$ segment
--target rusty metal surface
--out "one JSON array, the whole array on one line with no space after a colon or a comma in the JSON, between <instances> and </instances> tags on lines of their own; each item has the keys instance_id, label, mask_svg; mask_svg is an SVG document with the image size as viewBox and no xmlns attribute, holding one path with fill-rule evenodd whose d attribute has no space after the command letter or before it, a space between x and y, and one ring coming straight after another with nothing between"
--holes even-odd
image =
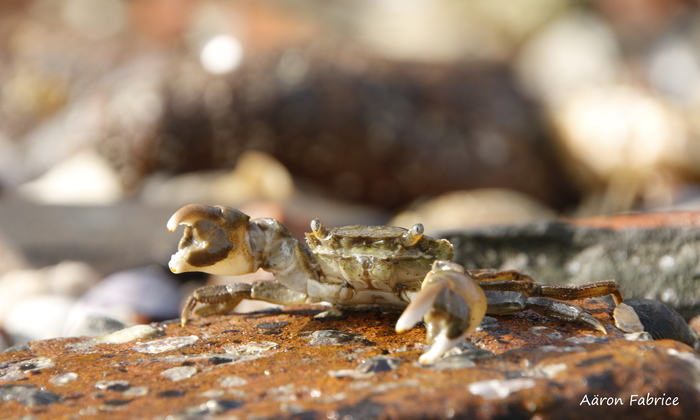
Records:
<instances>
[{"instance_id":1,"label":"rusty metal surface","mask_svg":"<svg viewBox=\"0 0 700 420\"><path fill-rule=\"evenodd\" d=\"M528 311L511 317L490 318L465 343L460 352L429 367L417 364L425 332L420 327L398 336L392 329L399 314L372 307L347 313L345 318L325 321L314 318L323 308L311 306L195 319L183 329L175 322L157 325L163 331L159 338L136 338L124 344L100 344L88 337L38 341L0 354L0 418L73 419L291 418L488 418L496 416L554 418L593 418L621 413L649 418L662 413L669 418L691 418L700 408L700 361L689 347L674 341L628 342L612 324L611 307L599 299L581 302L610 331L607 336L579 325L558 323ZM638 405L638 397L673 397L661 403ZM621 405L592 405L602 397L620 398Z\"/></svg>"}]
</instances>

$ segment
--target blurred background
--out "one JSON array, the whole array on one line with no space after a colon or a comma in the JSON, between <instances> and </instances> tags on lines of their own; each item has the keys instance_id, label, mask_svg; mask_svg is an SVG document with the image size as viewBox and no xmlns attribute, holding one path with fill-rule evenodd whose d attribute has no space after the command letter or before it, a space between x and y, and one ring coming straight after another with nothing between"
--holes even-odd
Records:
<instances>
[{"instance_id":1,"label":"blurred background","mask_svg":"<svg viewBox=\"0 0 700 420\"><path fill-rule=\"evenodd\" d=\"M182 205L195 202L236 206L254 217L276 217L299 236L316 216L329 226L358 223L411 225L422 221L429 233L476 226L638 211L700 208L700 14L693 0L532 0L524 3L501 0L89 0L2 0L0 8L0 347L54 336L102 334L130 324L178 317L181 298L209 279L199 275L171 276L165 267L180 238L165 231L165 221Z\"/></svg>"}]
</instances>

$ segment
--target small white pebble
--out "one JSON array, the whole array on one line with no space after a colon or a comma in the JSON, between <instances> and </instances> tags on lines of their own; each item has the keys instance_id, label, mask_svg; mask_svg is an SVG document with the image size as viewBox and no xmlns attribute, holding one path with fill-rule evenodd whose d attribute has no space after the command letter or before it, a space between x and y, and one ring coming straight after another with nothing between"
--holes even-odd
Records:
<instances>
[{"instance_id":1,"label":"small white pebble","mask_svg":"<svg viewBox=\"0 0 700 420\"><path fill-rule=\"evenodd\" d=\"M147 395L149 392L149 388L144 386L140 386L142 387L134 387L124 391L122 395L125 397L139 397Z\"/></svg>"},{"instance_id":2,"label":"small white pebble","mask_svg":"<svg viewBox=\"0 0 700 420\"><path fill-rule=\"evenodd\" d=\"M139 339L145 339L154 338L163 335L162 331L150 325L136 325L102 336L96 337L95 340L98 344L120 344Z\"/></svg>"},{"instance_id":3,"label":"small white pebble","mask_svg":"<svg viewBox=\"0 0 700 420\"><path fill-rule=\"evenodd\" d=\"M246 379L238 376L229 376L221 378L218 381L221 385L222 386L227 388L232 387L238 387L245 386L248 382Z\"/></svg>"},{"instance_id":4,"label":"small white pebble","mask_svg":"<svg viewBox=\"0 0 700 420\"><path fill-rule=\"evenodd\" d=\"M57 386L61 386L78 378L78 374L74 372L65 372L67 373L60 374L55 376L50 379L49 378L49 382Z\"/></svg>"},{"instance_id":5,"label":"small white pebble","mask_svg":"<svg viewBox=\"0 0 700 420\"><path fill-rule=\"evenodd\" d=\"M149 342L137 344L131 349L137 352L151 354L156 354L177 349L183 347L188 346L199 340L199 337L192 335L193 336L170 337L158 340L154 340Z\"/></svg>"},{"instance_id":6,"label":"small white pebble","mask_svg":"<svg viewBox=\"0 0 700 420\"><path fill-rule=\"evenodd\" d=\"M531 388L535 386L535 382L533 379L523 378L514 378L516 379L496 380L489 380L471 383L468 388L471 393L486 399L501 399L506 397L512 393L525 389Z\"/></svg>"},{"instance_id":7,"label":"small white pebble","mask_svg":"<svg viewBox=\"0 0 700 420\"><path fill-rule=\"evenodd\" d=\"M190 378L197 373L197 368L192 366L181 366L168 369L160 373L162 376L173 381L178 381Z\"/></svg>"}]
</instances>

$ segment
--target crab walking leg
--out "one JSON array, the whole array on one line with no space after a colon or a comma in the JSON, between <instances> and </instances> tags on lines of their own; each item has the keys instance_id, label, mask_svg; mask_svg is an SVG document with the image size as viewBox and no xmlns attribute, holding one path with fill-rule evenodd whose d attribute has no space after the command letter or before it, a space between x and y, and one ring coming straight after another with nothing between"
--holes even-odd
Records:
<instances>
[{"instance_id":1,"label":"crab walking leg","mask_svg":"<svg viewBox=\"0 0 700 420\"><path fill-rule=\"evenodd\" d=\"M232 283L225 285L211 285L197 288L187 300L183 308L181 316L181 325L185 326L191 313L204 317L228 312L232 310L244 299L256 300L279 304L289 304L314 303L315 301L306 295L287 288L279 283L270 281L258 281L251 284L245 283Z\"/></svg>"},{"instance_id":2,"label":"crab walking leg","mask_svg":"<svg viewBox=\"0 0 700 420\"><path fill-rule=\"evenodd\" d=\"M214 285L204 286L197 289L188 298L183 308L181 316L181 326L185 326L190 315L198 304L202 305L194 312L200 316L207 316L219 314L227 312L233 309L242 299L250 298L252 285L244 283L233 283L225 285Z\"/></svg>"},{"instance_id":3,"label":"crab walking leg","mask_svg":"<svg viewBox=\"0 0 700 420\"><path fill-rule=\"evenodd\" d=\"M582 322L605 334L607 333L605 328L597 319L577 305L545 297L530 297L526 296L522 293L511 291L491 291L487 290L485 293L488 300L488 304L487 313L493 315L506 315L529 309L548 317L554 319L566 322Z\"/></svg>"},{"instance_id":4,"label":"crab walking leg","mask_svg":"<svg viewBox=\"0 0 700 420\"><path fill-rule=\"evenodd\" d=\"M531 277L514 270L505 271L481 270L469 270L468 272L479 284L485 290L511 291L518 292L530 297L545 297L560 300L576 300L611 295L616 305L624 302L618 283L613 280L605 280L578 285L542 285L535 282Z\"/></svg>"},{"instance_id":5,"label":"crab walking leg","mask_svg":"<svg viewBox=\"0 0 700 420\"><path fill-rule=\"evenodd\" d=\"M461 341L478 327L486 312L487 300L482 290L470 275L465 273L464 268L458 264L443 260L436 260L423 282L421 291L414 295L411 302L405 310L397 322L396 329L399 333L410 329L423 319L427 328L426 342L432 347L418 359L422 363L432 363Z\"/></svg>"}]
</instances>

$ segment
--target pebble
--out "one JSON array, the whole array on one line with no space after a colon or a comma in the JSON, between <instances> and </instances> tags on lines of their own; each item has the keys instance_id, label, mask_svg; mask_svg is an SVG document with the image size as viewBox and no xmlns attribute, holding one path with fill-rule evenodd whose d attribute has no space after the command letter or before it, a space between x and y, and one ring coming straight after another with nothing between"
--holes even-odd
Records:
<instances>
[{"instance_id":1,"label":"pebble","mask_svg":"<svg viewBox=\"0 0 700 420\"><path fill-rule=\"evenodd\" d=\"M641 322L638 315L632 307L625 303L622 303L616 307L613 312L613 317L617 328L626 333L640 333L644 331L644 327Z\"/></svg>"},{"instance_id":2,"label":"pebble","mask_svg":"<svg viewBox=\"0 0 700 420\"><path fill-rule=\"evenodd\" d=\"M139 397L147 395L149 392L149 388L144 386L139 386L141 387L134 387L130 388L125 391L121 394L125 397Z\"/></svg>"},{"instance_id":3,"label":"pebble","mask_svg":"<svg viewBox=\"0 0 700 420\"><path fill-rule=\"evenodd\" d=\"M8 385L4 386L0 386L0 401L6 401L15 400L30 407L45 406L61 401L61 396L57 394L47 391L31 385Z\"/></svg>"},{"instance_id":4,"label":"pebble","mask_svg":"<svg viewBox=\"0 0 700 420\"><path fill-rule=\"evenodd\" d=\"M62 335L64 325L75 302L74 298L62 295L39 295L26 298L18 302L6 313L3 326L13 343L32 341L58 337Z\"/></svg>"},{"instance_id":5,"label":"pebble","mask_svg":"<svg viewBox=\"0 0 700 420\"><path fill-rule=\"evenodd\" d=\"M106 316L98 315L85 315L77 323L64 327L65 337L76 337L81 336L96 337L110 334L124 329L128 327L126 324Z\"/></svg>"},{"instance_id":6,"label":"pebble","mask_svg":"<svg viewBox=\"0 0 700 420\"><path fill-rule=\"evenodd\" d=\"M110 163L95 152L88 149L78 152L73 156L58 163L37 179L18 186L18 192L24 197L40 204L75 205L101 205L112 204L123 198L124 194L123 188L116 172Z\"/></svg>"},{"instance_id":7,"label":"pebble","mask_svg":"<svg viewBox=\"0 0 700 420\"><path fill-rule=\"evenodd\" d=\"M160 268L155 266L121 271L107 277L93 287L79 299L71 313L66 330L72 332L84 326L87 318L94 317L105 317L119 321L127 325L134 325L137 320L145 318L158 321L179 317L179 303L181 299L177 283Z\"/></svg>"},{"instance_id":8,"label":"pebble","mask_svg":"<svg viewBox=\"0 0 700 420\"><path fill-rule=\"evenodd\" d=\"M428 365L417 363L423 367L428 367L433 368L437 370L453 370L473 368L476 364L473 359L464 354L459 354L440 359L433 363Z\"/></svg>"},{"instance_id":9,"label":"pebble","mask_svg":"<svg viewBox=\"0 0 700 420\"><path fill-rule=\"evenodd\" d=\"M364 361L359 364L356 368L357 371L364 373L391 372L395 370L399 367L400 363L400 359L395 357L381 356L375 356Z\"/></svg>"},{"instance_id":10,"label":"pebble","mask_svg":"<svg viewBox=\"0 0 700 420\"><path fill-rule=\"evenodd\" d=\"M486 399L501 399L506 397L512 393L525 389L535 387L536 383L533 379L525 378L513 378L515 379L495 380L489 380L477 382L469 384L468 389L473 395L476 395Z\"/></svg>"},{"instance_id":11,"label":"pebble","mask_svg":"<svg viewBox=\"0 0 700 420\"><path fill-rule=\"evenodd\" d=\"M160 373L162 376L175 382L181 380L190 378L195 375L198 371L197 367L191 366L181 366L168 369Z\"/></svg>"},{"instance_id":12,"label":"pebble","mask_svg":"<svg viewBox=\"0 0 700 420\"><path fill-rule=\"evenodd\" d=\"M700 350L700 339L697 334L688 324L678 312L669 306L657 300L639 298L641 299L630 299L626 300L626 304L633 308L644 328L643 330L649 333L654 340L667 339L672 339L681 342L690 346L696 350Z\"/></svg>"},{"instance_id":13,"label":"pebble","mask_svg":"<svg viewBox=\"0 0 700 420\"><path fill-rule=\"evenodd\" d=\"M24 379L28 373L29 373L56 366L53 360L44 356L27 360L10 362L9 365L7 364L0 366L4 370L0 370L0 382L18 381Z\"/></svg>"},{"instance_id":14,"label":"pebble","mask_svg":"<svg viewBox=\"0 0 700 420\"><path fill-rule=\"evenodd\" d=\"M349 377L355 379L364 379L369 378L380 372L391 372L396 370L400 365L400 359L394 357L384 356L376 356L363 361L353 369L345 369L328 371L329 376L340 378L343 377Z\"/></svg>"},{"instance_id":15,"label":"pebble","mask_svg":"<svg viewBox=\"0 0 700 420\"><path fill-rule=\"evenodd\" d=\"M564 363L557 363L553 364L538 365L530 369L527 369L522 372L522 375L526 377L539 378L551 379L558 374L567 370L568 366Z\"/></svg>"},{"instance_id":16,"label":"pebble","mask_svg":"<svg viewBox=\"0 0 700 420\"><path fill-rule=\"evenodd\" d=\"M237 356L259 356L268 351L275 348L279 347L278 343L267 341L260 342L252 342L242 345L230 345L224 346L224 351L229 354Z\"/></svg>"},{"instance_id":17,"label":"pebble","mask_svg":"<svg viewBox=\"0 0 700 420\"><path fill-rule=\"evenodd\" d=\"M249 382L245 378L238 376L226 376L217 380L222 386L227 388L234 387L240 387L244 386Z\"/></svg>"},{"instance_id":18,"label":"pebble","mask_svg":"<svg viewBox=\"0 0 700 420\"><path fill-rule=\"evenodd\" d=\"M291 322L282 321L280 322L264 322L257 325L255 326L259 329L266 330L272 330L272 331L281 329L289 325L290 323Z\"/></svg>"},{"instance_id":19,"label":"pebble","mask_svg":"<svg viewBox=\"0 0 700 420\"><path fill-rule=\"evenodd\" d=\"M123 380L114 380L110 381L99 381L95 384L95 388L102 390L121 392L125 391L131 388L130 382Z\"/></svg>"},{"instance_id":20,"label":"pebble","mask_svg":"<svg viewBox=\"0 0 700 420\"><path fill-rule=\"evenodd\" d=\"M146 343L138 344L132 347L132 350L140 353L153 354L157 354L191 345L200 339L199 337L192 335L193 336L172 337L151 341Z\"/></svg>"},{"instance_id":21,"label":"pebble","mask_svg":"<svg viewBox=\"0 0 700 420\"><path fill-rule=\"evenodd\" d=\"M165 334L162 330L151 325L136 325L132 327L125 328L103 336L96 337L95 341L99 344L120 344L139 339L148 339L158 337Z\"/></svg>"},{"instance_id":22,"label":"pebble","mask_svg":"<svg viewBox=\"0 0 700 420\"><path fill-rule=\"evenodd\" d=\"M50 379L49 378L49 382L57 386L61 386L78 378L79 376L77 373L73 372L65 372L67 373L60 374L55 376Z\"/></svg>"},{"instance_id":23,"label":"pebble","mask_svg":"<svg viewBox=\"0 0 700 420\"><path fill-rule=\"evenodd\" d=\"M336 330L320 330L318 331L314 331L311 335L310 345L333 345L338 346L356 343L365 339L364 335L353 333L348 333Z\"/></svg>"},{"instance_id":24,"label":"pebble","mask_svg":"<svg viewBox=\"0 0 700 420\"><path fill-rule=\"evenodd\" d=\"M563 338L560 332L555 331L548 327L540 326L536 326L531 328L530 327L530 331L539 336L543 335L549 337L547 338L556 339L561 339Z\"/></svg>"},{"instance_id":25,"label":"pebble","mask_svg":"<svg viewBox=\"0 0 700 420\"><path fill-rule=\"evenodd\" d=\"M64 261L56 265L45 267L41 269L22 269L10 271L0 277L0 323L4 320L8 312L17 304L30 297L40 295L62 295L76 297L80 296L99 281L100 275L86 263L72 261Z\"/></svg>"},{"instance_id":26,"label":"pebble","mask_svg":"<svg viewBox=\"0 0 700 420\"><path fill-rule=\"evenodd\" d=\"M189 407L182 411L182 417L177 415L173 416L168 416L168 418L178 419L203 418L208 418L209 415L222 414L232 409L240 407L242 403L234 400L222 399L211 399L197 406Z\"/></svg>"}]
</instances>

